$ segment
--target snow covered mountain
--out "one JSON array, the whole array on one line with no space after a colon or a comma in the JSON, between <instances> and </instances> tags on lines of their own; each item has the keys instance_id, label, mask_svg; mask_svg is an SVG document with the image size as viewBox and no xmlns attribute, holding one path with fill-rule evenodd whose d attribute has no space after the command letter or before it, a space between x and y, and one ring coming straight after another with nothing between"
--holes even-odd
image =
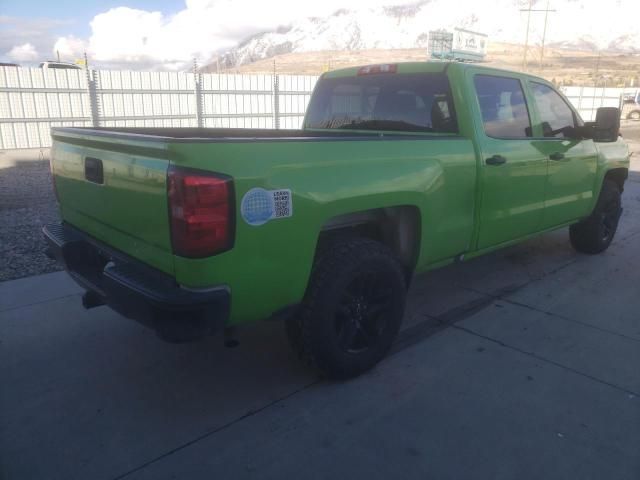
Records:
<instances>
[{"instance_id":1,"label":"snow covered mountain","mask_svg":"<svg viewBox=\"0 0 640 480\"><path fill-rule=\"evenodd\" d=\"M298 23L255 35L218 57L220 67L233 67L284 53L329 50L355 50L366 49L419 48L427 46L428 32L435 29L460 27L488 34L489 40L512 43L524 43L527 15L522 9L528 8L529 0L424 0L400 6L344 8L324 18L308 18ZM597 49L621 52L640 52L640 2L636 0L619 0L608 2L597 0L551 0L549 4L548 24L546 44L592 50ZM531 15L529 42L538 45L542 37L545 13L534 11ZM546 9L547 0L533 1L533 9Z\"/></svg>"}]
</instances>

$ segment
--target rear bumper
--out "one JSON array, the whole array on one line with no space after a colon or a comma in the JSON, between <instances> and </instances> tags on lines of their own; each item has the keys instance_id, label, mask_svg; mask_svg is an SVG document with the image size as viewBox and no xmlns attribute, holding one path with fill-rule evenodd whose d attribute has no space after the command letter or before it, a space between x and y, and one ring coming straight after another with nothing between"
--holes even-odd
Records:
<instances>
[{"instance_id":1,"label":"rear bumper","mask_svg":"<svg viewBox=\"0 0 640 480\"><path fill-rule=\"evenodd\" d=\"M195 340L222 330L229 316L230 304L230 290L225 286L204 290L188 290L179 286L172 277L107 246L68 224L49 224L42 229L48 245L47 254L62 264L73 279L88 291L82 302L88 307L105 304L124 316L154 329L162 339L173 342Z\"/></svg>"}]
</instances>

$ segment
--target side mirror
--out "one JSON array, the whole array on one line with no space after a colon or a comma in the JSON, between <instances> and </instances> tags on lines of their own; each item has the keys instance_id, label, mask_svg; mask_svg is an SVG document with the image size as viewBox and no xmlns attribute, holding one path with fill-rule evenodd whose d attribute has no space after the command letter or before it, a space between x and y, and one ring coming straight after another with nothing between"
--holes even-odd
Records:
<instances>
[{"instance_id":1,"label":"side mirror","mask_svg":"<svg viewBox=\"0 0 640 480\"><path fill-rule=\"evenodd\" d=\"M594 141L607 142L614 142L618 139L620 132L620 109L613 107L602 107L597 109L594 127L593 136Z\"/></svg>"}]
</instances>

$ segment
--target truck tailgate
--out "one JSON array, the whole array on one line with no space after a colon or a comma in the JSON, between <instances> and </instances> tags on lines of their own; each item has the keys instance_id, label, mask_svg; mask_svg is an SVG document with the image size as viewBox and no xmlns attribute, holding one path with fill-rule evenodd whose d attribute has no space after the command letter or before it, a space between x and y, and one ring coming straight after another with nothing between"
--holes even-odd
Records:
<instances>
[{"instance_id":1,"label":"truck tailgate","mask_svg":"<svg viewBox=\"0 0 640 480\"><path fill-rule=\"evenodd\" d=\"M63 220L110 246L163 271L172 275L173 267L168 214L166 176L169 163L167 144L159 141L122 139L118 134L84 132L80 133L54 129L51 155L53 174Z\"/></svg>"}]
</instances>

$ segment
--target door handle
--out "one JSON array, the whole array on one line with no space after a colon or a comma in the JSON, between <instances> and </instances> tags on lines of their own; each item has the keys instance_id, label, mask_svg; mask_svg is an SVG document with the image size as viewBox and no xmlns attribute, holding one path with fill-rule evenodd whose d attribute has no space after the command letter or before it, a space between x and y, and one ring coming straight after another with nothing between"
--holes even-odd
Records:
<instances>
[{"instance_id":1,"label":"door handle","mask_svg":"<svg viewBox=\"0 0 640 480\"><path fill-rule=\"evenodd\" d=\"M505 157L496 154L486 159L486 164L489 165L501 165L503 164L507 161Z\"/></svg>"},{"instance_id":2,"label":"door handle","mask_svg":"<svg viewBox=\"0 0 640 480\"><path fill-rule=\"evenodd\" d=\"M552 160L557 161L565 159L565 155L562 153L558 152L554 152L548 157Z\"/></svg>"}]
</instances>

